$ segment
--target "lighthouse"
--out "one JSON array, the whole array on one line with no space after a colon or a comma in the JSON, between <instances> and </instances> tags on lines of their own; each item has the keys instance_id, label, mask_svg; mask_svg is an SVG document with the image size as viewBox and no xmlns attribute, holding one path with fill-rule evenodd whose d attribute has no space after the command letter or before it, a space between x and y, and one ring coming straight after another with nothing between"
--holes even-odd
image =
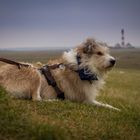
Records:
<instances>
[{"instance_id":1,"label":"lighthouse","mask_svg":"<svg viewBox=\"0 0 140 140\"><path fill-rule=\"evenodd\" d=\"M130 44L132 43L127 42L129 43L125 43L125 32L123 28L121 30L121 43L116 43L114 47L115 48L123 48L121 49L126 48L124 49L129 48L136 48Z\"/></svg>"},{"instance_id":2,"label":"lighthouse","mask_svg":"<svg viewBox=\"0 0 140 140\"><path fill-rule=\"evenodd\" d=\"M124 29L121 29L121 47L125 47L125 38L124 33Z\"/></svg>"}]
</instances>

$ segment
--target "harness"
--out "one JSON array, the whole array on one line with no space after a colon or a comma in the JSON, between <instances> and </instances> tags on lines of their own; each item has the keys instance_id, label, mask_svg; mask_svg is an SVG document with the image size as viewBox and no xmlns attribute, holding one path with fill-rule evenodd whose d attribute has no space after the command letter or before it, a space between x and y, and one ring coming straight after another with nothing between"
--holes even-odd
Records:
<instances>
[{"instance_id":1,"label":"harness","mask_svg":"<svg viewBox=\"0 0 140 140\"><path fill-rule=\"evenodd\" d=\"M61 67L62 66L66 67L78 73L80 79L85 81L89 81L92 85L92 81L94 80L98 80L97 75L91 72L88 68L89 67L80 68L81 61L81 57L78 55L76 56L78 67L78 69L77 70L73 70L70 66L62 63L51 65L46 65L39 69L38 69L41 73L42 74L44 75L49 85L53 87L57 95L57 99L58 98L62 100L66 99L65 98L64 92L61 91L59 87L58 87L56 82L51 72L51 70L53 70ZM31 66L29 64L25 64L13 61L8 59L2 58L0 58L0 61L2 61L6 63L13 64L11 65L16 65L20 70L21 66L27 67Z\"/></svg>"},{"instance_id":2,"label":"harness","mask_svg":"<svg viewBox=\"0 0 140 140\"><path fill-rule=\"evenodd\" d=\"M51 85L54 89L57 95L57 98L64 100L65 99L64 92L61 91L57 85L57 84L53 76L52 75L51 71L49 70L59 68L61 64L56 64L52 65L49 65L51 66L47 65L39 69L40 71L45 77L49 85Z\"/></svg>"}]
</instances>

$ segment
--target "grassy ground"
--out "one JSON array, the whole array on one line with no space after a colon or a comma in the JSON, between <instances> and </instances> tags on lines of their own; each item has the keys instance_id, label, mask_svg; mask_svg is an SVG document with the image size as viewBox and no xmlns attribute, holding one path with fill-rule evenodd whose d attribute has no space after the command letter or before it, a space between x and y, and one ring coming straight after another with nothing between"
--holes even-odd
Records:
<instances>
[{"instance_id":1,"label":"grassy ground","mask_svg":"<svg viewBox=\"0 0 140 140\"><path fill-rule=\"evenodd\" d=\"M85 104L73 103L68 101L48 102L34 102L26 100L21 100L11 99L1 87L0 90L0 140L7 140L5 139L16 140L28 139L35 140L90 140L119 140L117 139L126 140L140 140L140 85L139 87L140 79L140 74L138 66L133 67L133 60L131 64L126 59L123 61L127 61L127 65L123 62L119 62L121 64L109 74L105 88L101 92L101 94L98 98L98 100L112 105L121 109L123 111L119 112L103 108L99 108L94 106ZM128 55L126 56L127 53L122 54L122 52L113 52L115 56L122 56L126 58ZM135 59L135 63L139 64L139 55L137 55Z\"/></svg>"}]
</instances>

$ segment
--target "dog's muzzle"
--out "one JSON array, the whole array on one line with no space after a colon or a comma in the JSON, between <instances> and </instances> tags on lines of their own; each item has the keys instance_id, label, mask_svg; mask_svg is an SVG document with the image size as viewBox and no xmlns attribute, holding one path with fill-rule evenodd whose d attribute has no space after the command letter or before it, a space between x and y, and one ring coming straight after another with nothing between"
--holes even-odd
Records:
<instances>
[{"instance_id":1,"label":"dog's muzzle","mask_svg":"<svg viewBox=\"0 0 140 140\"><path fill-rule=\"evenodd\" d=\"M115 59L111 59L110 61L110 65L113 66L115 65L116 61Z\"/></svg>"},{"instance_id":2,"label":"dog's muzzle","mask_svg":"<svg viewBox=\"0 0 140 140\"><path fill-rule=\"evenodd\" d=\"M115 65L116 61L115 59L110 59L109 64L106 68L109 69L113 67Z\"/></svg>"}]
</instances>

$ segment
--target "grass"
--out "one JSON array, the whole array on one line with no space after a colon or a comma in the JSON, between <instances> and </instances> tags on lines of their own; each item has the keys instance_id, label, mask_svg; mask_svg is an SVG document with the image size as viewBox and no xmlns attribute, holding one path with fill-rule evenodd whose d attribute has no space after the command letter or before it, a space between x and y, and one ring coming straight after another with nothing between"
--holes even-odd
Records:
<instances>
[{"instance_id":1,"label":"grass","mask_svg":"<svg viewBox=\"0 0 140 140\"><path fill-rule=\"evenodd\" d=\"M115 56L116 60L117 58L117 65L115 65L119 68L132 69L140 69L140 61L139 63L140 57L140 48L137 48L133 49L119 49L111 50L112 55Z\"/></svg>"},{"instance_id":2,"label":"grass","mask_svg":"<svg viewBox=\"0 0 140 140\"><path fill-rule=\"evenodd\" d=\"M117 68L110 72L106 82L105 88L103 88L99 97L98 96L98 100L112 105L121 109L123 111L119 112L86 104L75 103L67 101L47 102L33 102L29 100L21 100L13 99L7 95L4 89L0 88L0 140L38 140L94 140L139 140L140 138L140 85L139 87L140 79L140 74L139 70L136 66L132 69L133 63L128 63L124 66L122 62L121 66L125 68L117 66ZM137 55L137 59L136 63L140 62L139 61L139 55ZM131 69L125 69L126 66L130 68ZM115 55L119 55L117 52Z\"/></svg>"}]
</instances>

